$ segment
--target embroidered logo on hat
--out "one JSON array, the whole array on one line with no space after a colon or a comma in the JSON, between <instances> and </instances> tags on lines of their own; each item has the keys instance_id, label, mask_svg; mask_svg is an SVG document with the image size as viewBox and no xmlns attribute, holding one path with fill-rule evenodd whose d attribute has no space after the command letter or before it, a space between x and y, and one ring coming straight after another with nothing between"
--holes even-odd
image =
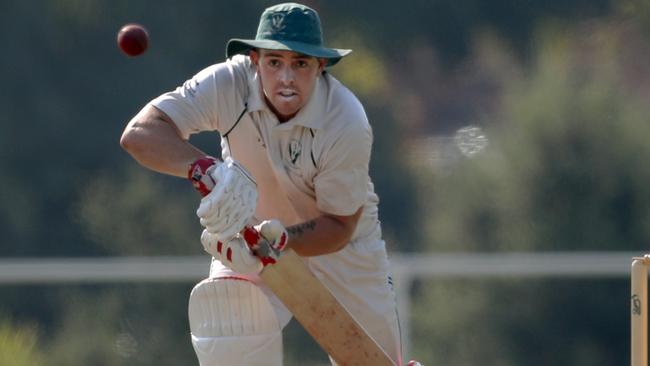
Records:
<instances>
[{"instance_id":1,"label":"embroidered logo on hat","mask_svg":"<svg viewBox=\"0 0 650 366\"><path fill-rule=\"evenodd\" d=\"M271 20L271 27L274 32L282 32L284 29L283 18L284 20L284 13L276 13L272 15Z\"/></svg>"}]
</instances>

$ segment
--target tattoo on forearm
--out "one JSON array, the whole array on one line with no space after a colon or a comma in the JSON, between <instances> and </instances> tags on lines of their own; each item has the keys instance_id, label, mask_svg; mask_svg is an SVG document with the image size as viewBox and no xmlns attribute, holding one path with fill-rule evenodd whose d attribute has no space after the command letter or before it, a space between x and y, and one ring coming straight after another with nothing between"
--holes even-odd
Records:
<instances>
[{"instance_id":1,"label":"tattoo on forearm","mask_svg":"<svg viewBox=\"0 0 650 366\"><path fill-rule=\"evenodd\" d=\"M304 234L308 231L314 231L314 230L316 226L316 222L315 220L311 220L304 223L288 227L287 230L290 236L295 237L301 236Z\"/></svg>"}]
</instances>

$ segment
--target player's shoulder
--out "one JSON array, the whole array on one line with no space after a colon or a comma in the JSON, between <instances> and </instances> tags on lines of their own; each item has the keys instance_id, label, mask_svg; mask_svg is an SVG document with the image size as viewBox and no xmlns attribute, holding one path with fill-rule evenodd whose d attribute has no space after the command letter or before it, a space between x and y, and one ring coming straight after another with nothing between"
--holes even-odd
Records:
<instances>
[{"instance_id":1,"label":"player's shoulder","mask_svg":"<svg viewBox=\"0 0 650 366\"><path fill-rule=\"evenodd\" d=\"M197 73L198 76L208 77L212 77L216 79L224 79L228 78L235 79L239 78L244 79L248 78L251 72L251 63L249 58L242 55L237 55L222 62L213 64L204 68Z\"/></svg>"},{"instance_id":2,"label":"player's shoulder","mask_svg":"<svg viewBox=\"0 0 650 366\"><path fill-rule=\"evenodd\" d=\"M251 68L252 63L249 57L242 55L236 55L231 58L225 60L221 62L212 64L204 68L201 72L215 72L219 71L240 72L245 72Z\"/></svg>"},{"instance_id":3,"label":"player's shoulder","mask_svg":"<svg viewBox=\"0 0 650 366\"><path fill-rule=\"evenodd\" d=\"M355 130L359 131L370 130L370 125L365 110L361 102L353 92L342 83L330 74L324 75L328 90L327 97L327 104L326 108L332 124L332 128L341 130L343 132L347 133Z\"/></svg>"},{"instance_id":4,"label":"player's shoulder","mask_svg":"<svg viewBox=\"0 0 650 366\"><path fill-rule=\"evenodd\" d=\"M192 83L201 83L212 88L220 92L242 94L248 86L248 80L250 76L251 68L249 58L242 55L239 55L221 62L213 64L206 67L199 71L192 79Z\"/></svg>"},{"instance_id":5,"label":"player's shoulder","mask_svg":"<svg viewBox=\"0 0 650 366\"><path fill-rule=\"evenodd\" d=\"M365 117L365 111L362 104L355 94L335 77L328 73L323 75L328 89L328 107L331 109L335 109L339 110L343 113L350 114L363 114Z\"/></svg>"},{"instance_id":6,"label":"player's shoulder","mask_svg":"<svg viewBox=\"0 0 650 366\"><path fill-rule=\"evenodd\" d=\"M244 74L250 74L253 70L252 66L252 62L248 56L242 55L236 55L223 62L224 65L234 72L238 72Z\"/></svg>"}]
</instances>

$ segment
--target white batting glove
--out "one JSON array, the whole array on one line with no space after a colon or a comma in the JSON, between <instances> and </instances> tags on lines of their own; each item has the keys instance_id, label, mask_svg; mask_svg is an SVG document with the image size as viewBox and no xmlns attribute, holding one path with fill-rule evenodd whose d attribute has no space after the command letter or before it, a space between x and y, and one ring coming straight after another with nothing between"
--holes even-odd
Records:
<instances>
[{"instance_id":1,"label":"white batting glove","mask_svg":"<svg viewBox=\"0 0 650 366\"><path fill-rule=\"evenodd\" d=\"M236 235L249 221L254 214L258 196L256 184L251 174L237 162L229 157L222 162L217 162L207 167L196 166L196 162L190 169L191 179L199 192L208 194L201 200L197 213L202 225L211 233L217 235L219 240L226 241Z\"/></svg>"},{"instance_id":2,"label":"white batting glove","mask_svg":"<svg viewBox=\"0 0 650 366\"><path fill-rule=\"evenodd\" d=\"M248 227L244 230L243 237L250 248L261 261L264 266L271 264L275 264L279 258L282 252L286 247L288 240L288 233L282 224L277 220L266 220L253 228Z\"/></svg>"},{"instance_id":3,"label":"white batting glove","mask_svg":"<svg viewBox=\"0 0 650 366\"><path fill-rule=\"evenodd\" d=\"M201 236L201 240L204 250L227 267L238 273L243 274L259 273L263 267L261 260L253 253L240 234L225 242L221 242L216 235L212 234L206 229L204 229Z\"/></svg>"}]
</instances>

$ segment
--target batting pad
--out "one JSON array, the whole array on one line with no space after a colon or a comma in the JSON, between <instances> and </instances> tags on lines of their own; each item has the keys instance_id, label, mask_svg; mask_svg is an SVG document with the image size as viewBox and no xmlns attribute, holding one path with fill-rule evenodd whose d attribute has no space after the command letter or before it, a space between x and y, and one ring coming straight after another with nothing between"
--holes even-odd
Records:
<instances>
[{"instance_id":1,"label":"batting pad","mask_svg":"<svg viewBox=\"0 0 650 366\"><path fill-rule=\"evenodd\" d=\"M274 310L264 293L254 284L247 280L234 277L205 279L196 285L190 295L188 314L193 345L201 366L230 366L234 365L251 366L282 366L282 341L281 328Z\"/></svg>"},{"instance_id":2,"label":"batting pad","mask_svg":"<svg viewBox=\"0 0 650 366\"><path fill-rule=\"evenodd\" d=\"M229 278L209 278L202 281L195 286L190 295L189 306L189 314L190 328L193 335L201 337L253 335L278 332L281 328L274 310L266 296L256 285L245 279Z\"/></svg>"}]
</instances>

